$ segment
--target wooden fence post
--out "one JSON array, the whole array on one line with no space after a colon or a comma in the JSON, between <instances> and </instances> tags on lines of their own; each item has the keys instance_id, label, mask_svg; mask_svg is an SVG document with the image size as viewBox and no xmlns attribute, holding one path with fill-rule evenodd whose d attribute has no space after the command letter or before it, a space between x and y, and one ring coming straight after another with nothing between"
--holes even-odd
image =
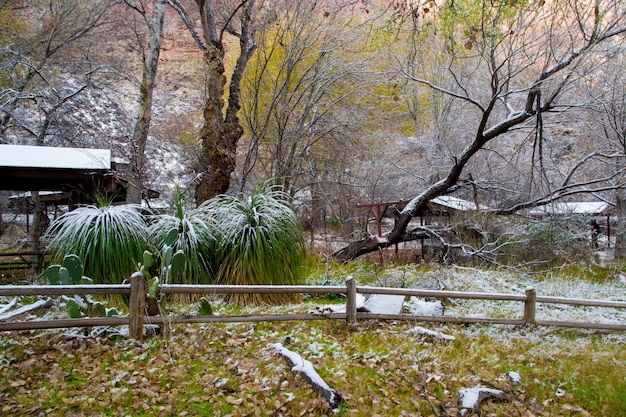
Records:
<instances>
[{"instance_id":1,"label":"wooden fence post","mask_svg":"<svg viewBox=\"0 0 626 417\"><path fill-rule=\"evenodd\" d=\"M527 287L525 291L526 296L526 300L524 304L524 321L528 324L534 325L536 322L535 314L536 308L536 290L532 287Z\"/></svg>"},{"instance_id":2,"label":"wooden fence post","mask_svg":"<svg viewBox=\"0 0 626 417\"><path fill-rule=\"evenodd\" d=\"M131 289L129 303L129 337L136 340L143 341L144 329L145 291L145 282L143 274L140 272L136 272L130 277Z\"/></svg>"},{"instance_id":3,"label":"wooden fence post","mask_svg":"<svg viewBox=\"0 0 626 417\"><path fill-rule=\"evenodd\" d=\"M351 275L346 280L347 293L346 294L346 320L348 325L352 325L356 324L357 320L357 312L356 289L356 282Z\"/></svg>"}]
</instances>

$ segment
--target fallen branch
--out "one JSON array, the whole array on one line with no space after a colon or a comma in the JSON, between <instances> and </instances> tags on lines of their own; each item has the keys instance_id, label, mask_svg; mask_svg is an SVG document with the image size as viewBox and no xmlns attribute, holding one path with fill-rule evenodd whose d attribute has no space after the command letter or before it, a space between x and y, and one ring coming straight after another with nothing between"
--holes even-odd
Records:
<instances>
[{"instance_id":1,"label":"fallen branch","mask_svg":"<svg viewBox=\"0 0 626 417\"><path fill-rule=\"evenodd\" d=\"M41 299L36 302L32 304L26 305L18 309L4 315L0 317L0 322L4 322L10 320L15 319L21 316L45 309L51 308L55 302L51 299L47 298L45 299Z\"/></svg>"},{"instance_id":2,"label":"fallen branch","mask_svg":"<svg viewBox=\"0 0 626 417\"><path fill-rule=\"evenodd\" d=\"M305 379L312 387L315 392L323 396L327 401L331 408L337 408L342 401L341 396L322 379L314 368L311 362L303 358L298 354L286 348L281 343L269 344L274 349L276 353L280 355L291 368L292 373L299 375Z\"/></svg>"},{"instance_id":3,"label":"fallen branch","mask_svg":"<svg viewBox=\"0 0 626 417\"><path fill-rule=\"evenodd\" d=\"M405 333L413 335L423 335L428 336L446 341L455 341L455 336L449 335L431 330L425 328L420 326L416 326L410 329L409 329L404 332Z\"/></svg>"},{"instance_id":4,"label":"fallen branch","mask_svg":"<svg viewBox=\"0 0 626 417\"><path fill-rule=\"evenodd\" d=\"M17 297L14 297L9 303L0 307L0 315L4 314L11 309L17 304Z\"/></svg>"},{"instance_id":5,"label":"fallen branch","mask_svg":"<svg viewBox=\"0 0 626 417\"><path fill-rule=\"evenodd\" d=\"M480 387L464 389L459 390L458 401L461 409L460 413L463 417L469 411L474 411L480 404L482 402L487 399L506 400L507 398L503 391L496 389Z\"/></svg>"}]
</instances>

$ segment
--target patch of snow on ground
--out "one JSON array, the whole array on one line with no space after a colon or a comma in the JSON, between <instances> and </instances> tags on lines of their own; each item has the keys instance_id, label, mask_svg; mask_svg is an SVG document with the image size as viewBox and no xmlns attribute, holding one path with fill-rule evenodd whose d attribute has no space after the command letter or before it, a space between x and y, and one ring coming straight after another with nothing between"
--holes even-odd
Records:
<instances>
[{"instance_id":1,"label":"patch of snow on ground","mask_svg":"<svg viewBox=\"0 0 626 417\"><path fill-rule=\"evenodd\" d=\"M598 300L626 301L626 286L618 280L602 284L594 283L579 279L570 279L556 278L538 280L529 275L495 271L486 271L469 268L454 268L435 272L438 280L444 284L446 290L515 294L523 295L526 287L530 286L535 288L538 296L552 296ZM626 319L626 309L620 309L596 307L572 306L561 304L549 304L537 303L537 320L548 320L615 323L624 323ZM514 301L499 301L451 299L444 301L446 307L446 315L480 317L498 317L521 318L523 314L523 303Z\"/></svg>"},{"instance_id":2,"label":"patch of snow on ground","mask_svg":"<svg viewBox=\"0 0 626 417\"><path fill-rule=\"evenodd\" d=\"M431 302L422 300L417 297L412 296L406 303L405 306L409 310L410 314L424 316L442 316L444 313L444 304L440 301L435 301Z\"/></svg>"},{"instance_id":3,"label":"patch of snow on ground","mask_svg":"<svg viewBox=\"0 0 626 417\"><path fill-rule=\"evenodd\" d=\"M419 326L417 326L405 331L406 334L417 335L424 335L429 336L447 341L455 341L456 339L454 336L435 331Z\"/></svg>"}]
</instances>

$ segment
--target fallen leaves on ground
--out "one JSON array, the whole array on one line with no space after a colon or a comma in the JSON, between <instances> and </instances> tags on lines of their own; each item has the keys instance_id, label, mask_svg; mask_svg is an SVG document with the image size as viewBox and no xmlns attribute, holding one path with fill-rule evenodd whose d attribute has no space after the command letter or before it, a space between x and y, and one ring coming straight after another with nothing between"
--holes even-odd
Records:
<instances>
[{"instance_id":1,"label":"fallen leaves on ground","mask_svg":"<svg viewBox=\"0 0 626 417\"><path fill-rule=\"evenodd\" d=\"M0 414L4 416L42 415L81 416L103 415L174 416L210 415L215 416L286 416L459 415L457 396L459 389L489 383L506 392L511 400L504 402L486 402L480 406L483 415L508 415L512 416L557 415L564 412L587 416L581 396L569 389L567 397L554 397L553 385L564 381L541 381L548 372L547 363L538 363L542 353L539 347L535 353L522 341L492 342L479 335L465 335L464 327L447 326L444 330L458 337L454 343L431 341L402 334L411 324L366 323L350 329L341 322L272 323L178 326L168 338L154 337L140 344L127 340L80 337L49 331L9 333L0 334ZM266 350L266 345L277 342L284 343L310 361L323 378L342 395L345 403L337 410L330 410L324 399L317 395L305 381L293 375L281 359ZM618 344L599 354L614 357L618 372L626 372L624 347ZM502 377L510 368L524 374L524 386L512 386L509 379ZM565 352L562 361L572 360L574 367L580 360ZM508 352L519 352L518 357L507 357Z\"/></svg>"}]
</instances>

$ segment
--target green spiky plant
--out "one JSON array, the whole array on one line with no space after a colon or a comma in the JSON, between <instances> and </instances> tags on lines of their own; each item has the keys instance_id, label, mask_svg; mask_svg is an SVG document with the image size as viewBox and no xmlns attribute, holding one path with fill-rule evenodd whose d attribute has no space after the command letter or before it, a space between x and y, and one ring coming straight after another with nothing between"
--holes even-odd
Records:
<instances>
[{"instance_id":1,"label":"green spiky plant","mask_svg":"<svg viewBox=\"0 0 626 417\"><path fill-rule=\"evenodd\" d=\"M293 209L289 203L288 195L279 188L264 185L257 188L250 197L244 199L227 196L220 196L209 201L202 208L212 216L219 230L218 236L219 248L216 256L220 266L217 270L216 279L218 284L233 285L295 285L301 282L303 270L302 266L305 256L304 239ZM231 294L226 301L242 304L279 303L295 300L292 295Z\"/></svg>"},{"instance_id":2,"label":"green spiky plant","mask_svg":"<svg viewBox=\"0 0 626 417\"><path fill-rule=\"evenodd\" d=\"M64 214L55 220L44 235L51 241L49 245L52 263L61 263L66 255L74 254L84 261L84 272L93 279L95 284L115 284L123 282L136 270L137 264L142 258L142 254L148 243L147 227L138 205L112 205L106 202L100 202L101 206L90 205L82 207Z\"/></svg>"},{"instance_id":3,"label":"green spiky plant","mask_svg":"<svg viewBox=\"0 0 626 417\"><path fill-rule=\"evenodd\" d=\"M215 249L215 240L210 218L204 208L190 208L185 202L183 193L177 188L174 192L172 199L173 205L173 214L165 214L157 215L152 218L153 223L149 226L149 232L154 247L161 248L168 244L167 239L173 229L177 232L177 237L174 242L169 244L175 252L181 251L186 255L184 268L170 277L170 283L199 284L214 284L210 259Z\"/></svg>"},{"instance_id":4,"label":"green spiky plant","mask_svg":"<svg viewBox=\"0 0 626 417\"><path fill-rule=\"evenodd\" d=\"M178 231L172 228L167 235L160 254L160 266L156 264L154 254L148 250L144 251L142 263L139 264L139 270L147 282L148 289L147 298L147 308L149 316L158 314L161 310L165 311L165 305L166 297L159 293L160 284L169 284L173 276L180 275L184 271L186 262L186 256L182 250L173 251L173 246L178 238ZM156 270L154 275L149 271Z\"/></svg>"}]
</instances>

